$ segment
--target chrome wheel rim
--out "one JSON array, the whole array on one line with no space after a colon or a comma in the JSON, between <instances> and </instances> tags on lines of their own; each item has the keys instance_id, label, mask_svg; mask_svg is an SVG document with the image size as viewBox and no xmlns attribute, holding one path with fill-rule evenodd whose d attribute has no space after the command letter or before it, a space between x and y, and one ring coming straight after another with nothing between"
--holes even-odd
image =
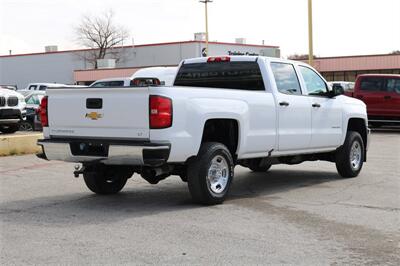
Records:
<instances>
[{"instance_id":1,"label":"chrome wheel rim","mask_svg":"<svg viewBox=\"0 0 400 266\"><path fill-rule=\"evenodd\" d=\"M212 192L217 194L222 193L225 189L228 183L229 177L229 167L228 163L224 157L220 155L216 155L212 160L210 166L208 170L207 181L209 188Z\"/></svg>"},{"instance_id":2,"label":"chrome wheel rim","mask_svg":"<svg viewBox=\"0 0 400 266\"><path fill-rule=\"evenodd\" d=\"M357 170L359 169L361 165L362 155L362 150L361 145L358 141L354 141L351 147L350 152L350 163L353 170Z\"/></svg>"}]
</instances>

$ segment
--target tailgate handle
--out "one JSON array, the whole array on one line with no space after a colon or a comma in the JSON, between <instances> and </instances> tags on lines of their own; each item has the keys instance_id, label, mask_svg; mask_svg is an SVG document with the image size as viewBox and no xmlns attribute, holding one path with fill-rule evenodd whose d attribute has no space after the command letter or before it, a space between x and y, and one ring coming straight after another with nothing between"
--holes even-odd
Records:
<instances>
[{"instance_id":1,"label":"tailgate handle","mask_svg":"<svg viewBox=\"0 0 400 266\"><path fill-rule=\"evenodd\" d=\"M100 98L87 98L86 101L86 108L89 109L100 109L102 108L103 100Z\"/></svg>"}]
</instances>

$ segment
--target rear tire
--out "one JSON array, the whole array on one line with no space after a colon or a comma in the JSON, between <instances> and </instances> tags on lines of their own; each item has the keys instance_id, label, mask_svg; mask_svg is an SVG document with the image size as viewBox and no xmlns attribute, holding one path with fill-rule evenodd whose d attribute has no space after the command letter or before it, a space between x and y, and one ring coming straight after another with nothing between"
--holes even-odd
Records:
<instances>
[{"instance_id":1,"label":"rear tire","mask_svg":"<svg viewBox=\"0 0 400 266\"><path fill-rule=\"evenodd\" d=\"M248 164L248 168L254 172L266 172L271 168L271 164L263 165L261 165L262 159L251 159Z\"/></svg>"},{"instance_id":2,"label":"rear tire","mask_svg":"<svg viewBox=\"0 0 400 266\"><path fill-rule=\"evenodd\" d=\"M212 142L203 143L197 156L194 160L189 163L187 173L187 177L189 190L194 201L201 204L208 205L220 204L224 201L229 190L234 174L234 165L232 157L226 146L220 143Z\"/></svg>"},{"instance_id":3,"label":"rear tire","mask_svg":"<svg viewBox=\"0 0 400 266\"><path fill-rule=\"evenodd\" d=\"M19 128L20 131L33 131L35 130L34 125L34 124L28 121L24 121L20 123Z\"/></svg>"},{"instance_id":4,"label":"rear tire","mask_svg":"<svg viewBox=\"0 0 400 266\"><path fill-rule=\"evenodd\" d=\"M19 124L14 124L16 125L0 126L0 130L2 133L9 134L14 133L19 130Z\"/></svg>"},{"instance_id":5,"label":"rear tire","mask_svg":"<svg viewBox=\"0 0 400 266\"><path fill-rule=\"evenodd\" d=\"M349 178L358 176L362 168L364 160L365 148L363 140L361 136L358 132L352 131L348 131L346 137L345 142L342 147L339 148L336 152L335 158L336 160L336 167L338 172L342 177Z\"/></svg>"},{"instance_id":6,"label":"rear tire","mask_svg":"<svg viewBox=\"0 0 400 266\"><path fill-rule=\"evenodd\" d=\"M128 167L120 166L109 166L100 165L96 166L92 166L89 170L84 172L83 175L86 186L94 193L104 195L115 194L122 190L126 183L128 178L130 178L133 174L133 170Z\"/></svg>"}]
</instances>

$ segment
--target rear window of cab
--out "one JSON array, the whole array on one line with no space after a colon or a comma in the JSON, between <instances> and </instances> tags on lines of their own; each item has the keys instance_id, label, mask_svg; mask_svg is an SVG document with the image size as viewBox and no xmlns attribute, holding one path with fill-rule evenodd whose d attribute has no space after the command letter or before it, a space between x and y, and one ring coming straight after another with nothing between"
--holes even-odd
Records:
<instances>
[{"instance_id":1,"label":"rear window of cab","mask_svg":"<svg viewBox=\"0 0 400 266\"><path fill-rule=\"evenodd\" d=\"M174 85L177 86L206 87L224 89L233 89L257 91L265 90L264 84L259 66L257 62L238 61L228 62L196 63L182 64L176 77Z\"/></svg>"},{"instance_id":2,"label":"rear window of cab","mask_svg":"<svg viewBox=\"0 0 400 266\"><path fill-rule=\"evenodd\" d=\"M362 77L360 83L360 88L362 91L373 92L394 92L400 94L400 78L388 77L377 77L371 76L373 77Z\"/></svg>"}]
</instances>

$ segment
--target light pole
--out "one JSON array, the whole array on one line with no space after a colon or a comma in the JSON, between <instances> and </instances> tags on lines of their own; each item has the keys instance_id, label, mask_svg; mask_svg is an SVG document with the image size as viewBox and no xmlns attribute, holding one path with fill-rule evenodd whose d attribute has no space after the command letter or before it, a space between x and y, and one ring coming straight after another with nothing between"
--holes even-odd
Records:
<instances>
[{"instance_id":1,"label":"light pole","mask_svg":"<svg viewBox=\"0 0 400 266\"><path fill-rule=\"evenodd\" d=\"M309 56L308 54L309 59L308 61L311 66L313 65L313 30L312 13L312 0L308 0L308 23L309 41Z\"/></svg>"},{"instance_id":2,"label":"light pole","mask_svg":"<svg viewBox=\"0 0 400 266\"><path fill-rule=\"evenodd\" d=\"M206 4L213 2L213 0L200 0L198 1L205 4L205 18L206 34L206 55L208 56L209 47L208 46L209 39L208 28L208 5Z\"/></svg>"}]
</instances>

